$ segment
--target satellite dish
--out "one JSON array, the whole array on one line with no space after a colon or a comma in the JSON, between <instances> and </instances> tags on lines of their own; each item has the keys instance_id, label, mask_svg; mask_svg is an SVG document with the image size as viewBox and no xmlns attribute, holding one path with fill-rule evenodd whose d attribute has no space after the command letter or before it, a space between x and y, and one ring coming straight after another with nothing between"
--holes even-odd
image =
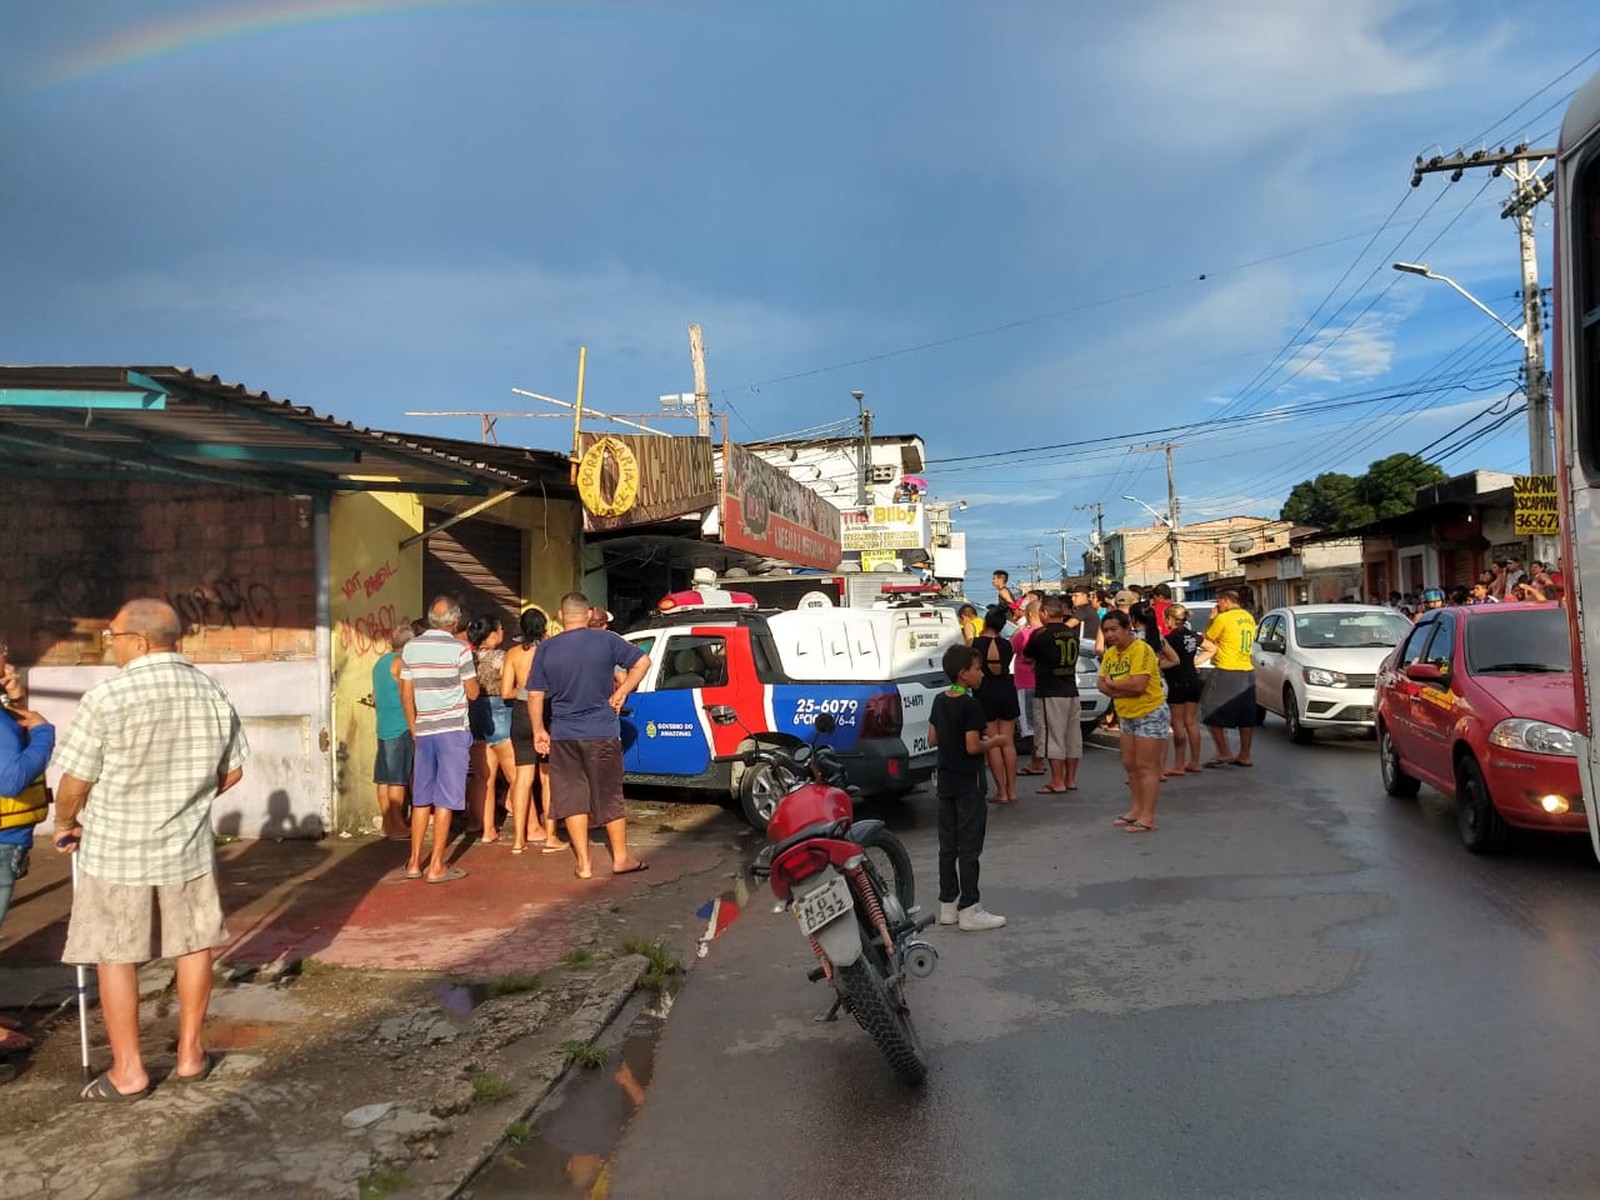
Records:
<instances>
[{"instance_id":1,"label":"satellite dish","mask_svg":"<svg viewBox=\"0 0 1600 1200\"><path fill-rule=\"evenodd\" d=\"M1238 535L1231 539L1228 544L1229 551L1236 556L1244 554L1253 548L1255 541L1250 535Z\"/></svg>"}]
</instances>

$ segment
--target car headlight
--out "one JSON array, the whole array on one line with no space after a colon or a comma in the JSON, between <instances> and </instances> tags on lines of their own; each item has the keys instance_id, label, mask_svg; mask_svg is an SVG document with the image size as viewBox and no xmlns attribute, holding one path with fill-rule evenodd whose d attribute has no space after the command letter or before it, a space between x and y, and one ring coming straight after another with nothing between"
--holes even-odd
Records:
<instances>
[{"instance_id":1,"label":"car headlight","mask_svg":"<svg viewBox=\"0 0 1600 1200\"><path fill-rule=\"evenodd\" d=\"M1341 673L1319 668L1308 667L1303 669L1302 673L1304 681L1309 685L1328 687L1343 687L1348 686L1348 677Z\"/></svg>"},{"instance_id":2,"label":"car headlight","mask_svg":"<svg viewBox=\"0 0 1600 1200\"><path fill-rule=\"evenodd\" d=\"M1511 718L1498 723L1490 733L1488 740L1492 745L1532 753L1568 757L1576 757L1575 734L1566 728L1546 722L1523 718Z\"/></svg>"}]
</instances>

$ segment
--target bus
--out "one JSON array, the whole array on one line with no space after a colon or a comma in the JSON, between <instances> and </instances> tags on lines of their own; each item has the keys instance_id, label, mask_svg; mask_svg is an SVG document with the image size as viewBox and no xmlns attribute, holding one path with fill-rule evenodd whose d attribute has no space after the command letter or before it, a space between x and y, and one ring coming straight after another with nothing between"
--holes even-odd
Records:
<instances>
[{"instance_id":1,"label":"bus","mask_svg":"<svg viewBox=\"0 0 1600 1200\"><path fill-rule=\"evenodd\" d=\"M1577 753L1587 818L1596 855L1600 858L1600 77L1599 73L1575 94L1563 121L1556 164L1553 345L1557 480L1562 516L1561 540L1577 704Z\"/></svg>"}]
</instances>

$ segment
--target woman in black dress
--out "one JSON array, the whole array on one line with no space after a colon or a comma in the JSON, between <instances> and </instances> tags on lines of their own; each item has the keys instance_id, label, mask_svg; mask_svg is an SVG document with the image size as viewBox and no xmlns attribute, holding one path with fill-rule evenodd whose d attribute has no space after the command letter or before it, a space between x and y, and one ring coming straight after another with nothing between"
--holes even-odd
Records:
<instances>
[{"instance_id":1,"label":"woman in black dress","mask_svg":"<svg viewBox=\"0 0 1600 1200\"><path fill-rule=\"evenodd\" d=\"M1015 741L1015 724L1020 712L1018 697L1011 669L1014 652L1009 640L1002 634L1008 615L997 605L986 614L982 633L973 640L972 646L978 653L983 676L976 692L986 720L985 738L992 740L986 759L996 787L996 794L990 798L994 803L1012 803L1016 801L1017 759Z\"/></svg>"},{"instance_id":2,"label":"woman in black dress","mask_svg":"<svg viewBox=\"0 0 1600 1200\"><path fill-rule=\"evenodd\" d=\"M1202 744L1198 718L1198 705L1202 686L1194 659L1204 639L1188 626L1189 611L1182 604L1174 603L1167 608L1166 617L1169 629L1165 642L1177 659L1177 665L1163 668L1163 677L1168 689L1168 702L1172 716L1172 733L1175 755L1173 768L1165 774L1200 773ZM1189 760L1187 767L1182 766L1186 746Z\"/></svg>"}]
</instances>

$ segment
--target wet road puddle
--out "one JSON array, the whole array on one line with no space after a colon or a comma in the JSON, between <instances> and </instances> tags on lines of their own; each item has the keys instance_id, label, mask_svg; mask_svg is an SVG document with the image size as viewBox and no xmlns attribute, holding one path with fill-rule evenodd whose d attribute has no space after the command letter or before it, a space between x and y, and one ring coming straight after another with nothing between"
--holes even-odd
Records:
<instances>
[{"instance_id":1,"label":"wet road puddle","mask_svg":"<svg viewBox=\"0 0 1600 1200\"><path fill-rule=\"evenodd\" d=\"M490 983L453 983L439 986L435 992L435 999L449 1017L458 1019L466 1017L493 996Z\"/></svg>"},{"instance_id":2,"label":"wet road puddle","mask_svg":"<svg viewBox=\"0 0 1600 1200\"><path fill-rule=\"evenodd\" d=\"M694 915L707 924L697 940L696 956L703 959L709 951L711 942L727 930L738 917L750 900L751 890L748 877L743 874L736 876L732 887L704 904Z\"/></svg>"},{"instance_id":3,"label":"wet road puddle","mask_svg":"<svg viewBox=\"0 0 1600 1200\"><path fill-rule=\"evenodd\" d=\"M657 1044L671 1004L671 993L637 995L623 1011L622 1036L600 1042L609 1050L605 1064L590 1070L575 1066L526 1127L513 1126L499 1154L460 1194L473 1200L567 1200L580 1196L595 1200L608 1194L611 1160L632 1117L644 1103L653 1075Z\"/></svg>"}]
</instances>

